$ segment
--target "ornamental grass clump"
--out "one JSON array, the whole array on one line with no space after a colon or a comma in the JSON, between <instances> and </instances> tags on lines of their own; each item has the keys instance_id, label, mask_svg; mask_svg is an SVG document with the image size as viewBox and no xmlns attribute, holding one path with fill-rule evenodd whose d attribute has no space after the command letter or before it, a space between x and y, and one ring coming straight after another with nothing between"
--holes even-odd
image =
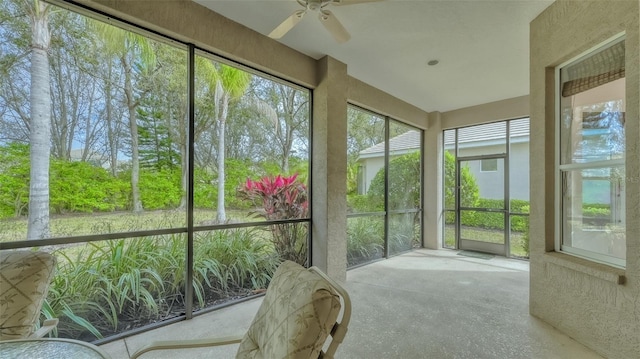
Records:
<instances>
[{"instance_id":1,"label":"ornamental grass clump","mask_svg":"<svg viewBox=\"0 0 640 359\"><path fill-rule=\"evenodd\" d=\"M268 220L280 220L308 218L308 202L307 189L305 185L297 181L297 174L290 176L267 176L257 180L248 179L239 190L240 195L262 208L252 214L261 216ZM271 240L281 260L290 260L306 266L307 258L307 223L297 223L277 223L269 226L272 236Z\"/></svg>"}]
</instances>

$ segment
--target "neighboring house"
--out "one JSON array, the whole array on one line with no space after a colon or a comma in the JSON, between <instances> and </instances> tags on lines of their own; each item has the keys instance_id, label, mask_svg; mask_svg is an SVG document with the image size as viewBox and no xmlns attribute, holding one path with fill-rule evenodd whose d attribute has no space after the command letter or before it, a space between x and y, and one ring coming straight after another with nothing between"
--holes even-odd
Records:
<instances>
[{"instance_id":1,"label":"neighboring house","mask_svg":"<svg viewBox=\"0 0 640 359\"><path fill-rule=\"evenodd\" d=\"M510 175L509 179L511 199L529 200L529 119L511 121L510 132ZM506 152L505 139L505 122L494 123L464 128L459 130L458 149L460 158L475 156L501 154ZM494 199L504 198L504 187L500 185L503 181L504 161L493 158L470 161L466 162L478 185L481 198ZM381 142L360 152L358 159L358 194L366 194L375 175L384 167L384 159L385 143ZM389 148L390 160L420 149L420 132L411 130L389 140ZM455 147L455 130L445 131L444 142L446 151L453 152Z\"/></svg>"},{"instance_id":2,"label":"neighboring house","mask_svg":"<svg viewBox=\"0 0 640 359\"><path fill-rule=\"evenodd\" d=\"M385 142L382 142L359 152L359 156L357 160L358 164L358 194L367 194L370 184L375 176L384 166L385 161L384 157L385 147ZM390 139L390 146L389 151L391 160L400 156L417 151L420 147L420 141L421 137L418 131L411 130Z\"/></svg>"}]
</instances>

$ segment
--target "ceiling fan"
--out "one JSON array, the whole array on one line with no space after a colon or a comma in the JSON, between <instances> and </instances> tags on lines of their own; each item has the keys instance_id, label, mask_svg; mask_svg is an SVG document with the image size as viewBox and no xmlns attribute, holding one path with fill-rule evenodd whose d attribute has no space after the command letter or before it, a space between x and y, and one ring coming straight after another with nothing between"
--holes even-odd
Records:
<instances>
[{"instance_id":1,"label":"ceiling fan","mask_svg":"<svg viewBox=\"0 0 640 359\"><path fill-rule=\"evenodd\" d=\"M275 39L279 39L294 27L303 17L308 12L318 12L318 16L322 24L338 43L344 43L350 39L350 34L333 14L333 13L325 8L331 5L335 5L340 6L382 1L384 0L296 0L304 9L296 11L275 28L268 36Z\"/></svg>"}]
</instances>

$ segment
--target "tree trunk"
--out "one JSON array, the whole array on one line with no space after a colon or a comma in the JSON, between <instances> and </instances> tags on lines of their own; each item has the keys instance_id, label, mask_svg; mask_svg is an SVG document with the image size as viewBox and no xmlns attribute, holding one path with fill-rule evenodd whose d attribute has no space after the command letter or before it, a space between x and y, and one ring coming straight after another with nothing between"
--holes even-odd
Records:
<instances>
[{"instance_id":1,"label":"tree trunk","mask_svg":"<svg viewBox=\"0 0 640 359\"><path fill-rule=\"evenodd\" d=\"M105 81L105 114L107 130L107 137L109 154L109 158L111 174L115 177L117 175L118 147L119 142L117 139L119 135L119 131L115 131L118 127L115 120L113 119L112 102L113 95L112 94L111 84L112 78L112 66L110 62L108 65L108 77Z\"/></svg>"},{"instance_id":2,"label":"tree trunk","mask_svg":"<svg viewBox=\"0 0 640 359\"><path fill-rule=\"evenodd\" d=\"M134 97L131 75L132 70L127 60L123 57L121 60L125 70L125 88L124 90L127 101L127 105L129 113L129 125L131 140L131 148L132 152L131 159L132 163L131 174L132 207L133 213L139 213L143 211L143 208L140 195L139 184L140 169L139 160L138 132L136 108L137 104Z\"/></svg>"},{"instance_id":3,"label":"tree trunk","mask_svg":"<svg viewBox=\"0 0 640 359\"><path fill-rule=\"evenodd\" d=\"M225 202L225 128L228 111L229 96L225 93L223 94L219 103L221 107L219 117L218 140L218 183L217 206L217 215L216 219L217 223L223 223L226 221Z\"/></svg>"},{"instance_id":4,"label":"tree trunk","mask_svg":"<svg viewBox=\"0 0 640 359\"><path fill-rule=\"evenodd\" d=\"M30 105L31 114L30 125L30 176L29 209L27 239L42 239L49 237L49 175L51 127L51 101L49 71L49 63L47 51L50 43L50 36L48 28L48 22L47 5L36 0L32 16L32 37L31 70Z\"/></svg>"},{"instance_id":5,"label":"tree trunk","mask_svg":"<svg viewBox=\"0 0 640 359\"><path fill-rule=\"evenodd\" d=\"M180 202L179 209L185 209L187 205L188 167L188 163L187 136L184 130L184 126L179 126L181 127L180 134L185 136L180 136L180 142L181 166L181 187L182 193ZM188 113L186 113L184 119L185 117L185 124L189 123Z\"/></svg>"}]
</instances>

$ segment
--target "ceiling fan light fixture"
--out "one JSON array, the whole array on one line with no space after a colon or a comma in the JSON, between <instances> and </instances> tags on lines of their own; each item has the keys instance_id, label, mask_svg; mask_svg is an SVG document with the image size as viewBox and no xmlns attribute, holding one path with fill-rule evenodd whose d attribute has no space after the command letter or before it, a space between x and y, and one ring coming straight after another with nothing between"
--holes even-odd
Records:
<instances>
[{"instance_id":1,"label":"ceiling fan light fixture","mask_svg":"<svg viewBox=\"0 0 640 359\"><path fill-rule=\"evenodd\" d=\"M338 43L344 43L350 39L350 35L340 22L326 7L330 5L353 5L363 3L383 1L385 0L295 0L305 9L296 11L275 28L268 36L274 39L280 39L296 25L308 11L317 11L321 22L326 29Z\"/></svg>"}]
</instances>

